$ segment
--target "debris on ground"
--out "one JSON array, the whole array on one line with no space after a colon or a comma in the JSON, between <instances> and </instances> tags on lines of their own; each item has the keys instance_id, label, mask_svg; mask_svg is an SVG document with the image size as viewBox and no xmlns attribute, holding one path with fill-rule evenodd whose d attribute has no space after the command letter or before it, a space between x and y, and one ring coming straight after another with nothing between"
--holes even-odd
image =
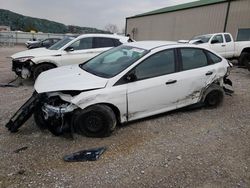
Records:
<instances>
[{"instance_id":1,"label":"debris on ground","mask_svg":"<svg viewBox=\"0 0 250 188\"><path fill-rule=\"evenodd\" d=\"M29 148L26 146L24 147L22 147L18 149L14 150L14 153L18 153L27 149Z\"/></svg>"},{"instance_id":2,"label":"debris on ground","mask_svg":"<svg viewBox=\"0 0 250 188\"><path fill-rule=\"evenodd\" d=\"M101 155L106 151L106 147L99 147L101 148L97 148L86 150L84 150L74 153L64 156L64 161L69 162L77 162L90 161L94 161L98 160Z\"/></svg>"}]
</instances>

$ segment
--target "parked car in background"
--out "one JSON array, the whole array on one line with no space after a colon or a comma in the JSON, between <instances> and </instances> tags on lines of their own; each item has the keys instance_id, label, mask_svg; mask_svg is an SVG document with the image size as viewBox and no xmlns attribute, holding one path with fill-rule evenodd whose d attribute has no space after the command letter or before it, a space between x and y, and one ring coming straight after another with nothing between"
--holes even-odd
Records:
<instances>
[{"instance_id":1,"label":"parked car in background","mask_svg":"<svg viewBox=\"0 0 250 188\"><path fill-rule=\"evenodd\" d=\"M19 76L25 79L26 78L33 77L35 80L41 72L54 68L61 66L73 64L77 64L82 63L86 61L100 53L112 48L128 42L128 37L116 35L108 34L86 34L76 37L67 37L61 40L53 45L48 49L44 48L40 48L23 51L15 54L11 56L12 60L12 70Z\"/></svg>"},{"instance_id":2,"label":"parked car in background","mask_svg":"<svg viewBox=\"0 0 250 188\"><path fill-rule=\"evenodd\" d=\"M38 42L28 44L27 47L29 49L31 49L43 47L48 48L60 40L62 39L59 38L49 38L45 39L41 41L36 41Z\"/></svg>"},{"instance_id":3,"label":"parked car in background","mask_svg":"<svg viewBox=\"0 0 250 188\"><path fill-rule=\"evenodd\" d=\"M31 44L40 42L42 40L38 40L35 38L31 38L33 39L29 39L29 40L25 42L26 47Z\"/></svg>"},{"instance_id":4,"label":"parked car in background","mask_svg":"<svg viewBox=\"0 0 250 188\"><path fill-rule=\"evenodd\" d=\"M234 42L232 35L229 33L215 33L213 34L209 34L197 36L193 37L189 42L189 43L194 44L208 48L213 50L222 56L228 59L232 59L235 58L239 60L239 65L243 65L247 67L250 72L250 41L238 41Z\"/></svg>"},{"instance_id":5,"label":"parked car in background","mask_svg":"<svg viewBox=\"0 0 250 188\"><path fill-rule=\"evenodd\" d=\"M229 64L227 60L211 51L195 45L184 44L180 44L172 42L156 41L145 41L139 42L128 43L112 49L101 54L80 65L74 65L66 66L44 72L38 77L35 83L35 92L31 98L25 103L6 125L10 131L15 132L33 112L36 124L43 128L47 128L53 133L57 135L68 129L87 136L94 137L99 137L108 136L115 128L118 123L122 123L154 115L198 103L203 103L213 108L222 102L224 94L223 87L227 79L229 69Z\"/></svg>"}]
</instances>

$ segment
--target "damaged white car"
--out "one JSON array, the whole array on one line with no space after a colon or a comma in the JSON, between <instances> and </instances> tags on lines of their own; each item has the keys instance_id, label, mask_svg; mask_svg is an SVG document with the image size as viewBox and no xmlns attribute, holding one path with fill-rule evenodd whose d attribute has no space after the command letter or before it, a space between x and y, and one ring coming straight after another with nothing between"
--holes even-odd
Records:
<instances>
[{"instance_id":1,"label":"damaged white car","mask_svg":"<svg viewBox=\"0 0 250 188\"><path fill-rule=\"evenodd\" d=\"M35 122L39 127L48 129L57 136L65 131L70 131L93 137L102 137L110 135L118 123L122 123L154 115L194 104L201 103L210 106L217 106L222 102L224 94L224 84L232 85L232 82L227 78L230 66L227 60L220 56L204 48L188 44L178 44L173 42L153 41L146 41L142 42L129 43L112 49L101 54L82 64L62 67L47 71L41 74L36 81L34 94L17 112L5 126L12 132L16 132L21 125L34 113Z\"/></svg>"}]
</instances>

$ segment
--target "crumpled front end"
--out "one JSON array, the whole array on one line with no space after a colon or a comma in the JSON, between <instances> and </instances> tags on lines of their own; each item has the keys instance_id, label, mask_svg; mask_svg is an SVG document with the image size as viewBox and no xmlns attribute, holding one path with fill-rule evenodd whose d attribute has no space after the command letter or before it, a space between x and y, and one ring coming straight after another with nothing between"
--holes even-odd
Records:
<instances>
[{"instance_id":1,"label":"crumpled front end","mask_svg":"<svg viewBox=\"0 0 250 188\"><path fill-rule=\"evenodd\" d=\"M49 94L48 92L46 99L42 100L38 107L37 108L34 113L35 120L37 125L43 129L47 129L53 133L55 135L59 135L66 131L68 131L72 130L71 127L71 120L74 110L78 108L77 106L73 104L68 101L64 100L60 97L60 93L55 93Z\"/></svg>"},{"instance_id":2,"label":"crumpled front end","mask_svg":"<svg viewBox=\"0 0 250 188\"><path fill-rule=\"evenodd\" d=\"M13 59L12 62L12 71L16 73L16 75L24 79L26 79L30 77L31 77L32 72L32 68L34 64L31 60L26 60L28 61L23 62L17 59Z\"/></svg>"},{"instance_id":3,"label":"crumpled front end","mask_svg":"<svg viewBox=\"0 0 250 188\"><path fill-rule=\"evenodd\" d=\"M17 132L20 127L34 114L35 121L38 126L42 129L47 129L53 133L54 135L58 135L62 134L66 130L70 130L70 126L71 118L73 111L78 107L75 105L60 98L60 93L55 92L53 93L45 93L39 94L35 91L32 96L24 103L12 117L6 125L6 126L10 132Z\"/></svg>"}]
</instances>

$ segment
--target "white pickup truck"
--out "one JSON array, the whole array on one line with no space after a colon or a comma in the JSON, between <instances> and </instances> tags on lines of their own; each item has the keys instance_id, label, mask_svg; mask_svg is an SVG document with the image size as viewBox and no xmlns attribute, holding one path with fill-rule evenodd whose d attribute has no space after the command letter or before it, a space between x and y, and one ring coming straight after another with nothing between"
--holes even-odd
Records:
<instances>
[{"instance_id":1,"label":"white pickup truck","mask_svg":"<svg viewBox=\"0 0 250 188\"><path fill-rule=\"evenodd\" d=\"M239 61L239 65L243 65L247 67L250 72L250 41L244 41L234 42L232 35L229 33L213 33L215 34L210 34L195 36L188 42L192 44L196 44L206 48L211 49L227 59L238 59Z\"/></svg>"}]
</instances>

